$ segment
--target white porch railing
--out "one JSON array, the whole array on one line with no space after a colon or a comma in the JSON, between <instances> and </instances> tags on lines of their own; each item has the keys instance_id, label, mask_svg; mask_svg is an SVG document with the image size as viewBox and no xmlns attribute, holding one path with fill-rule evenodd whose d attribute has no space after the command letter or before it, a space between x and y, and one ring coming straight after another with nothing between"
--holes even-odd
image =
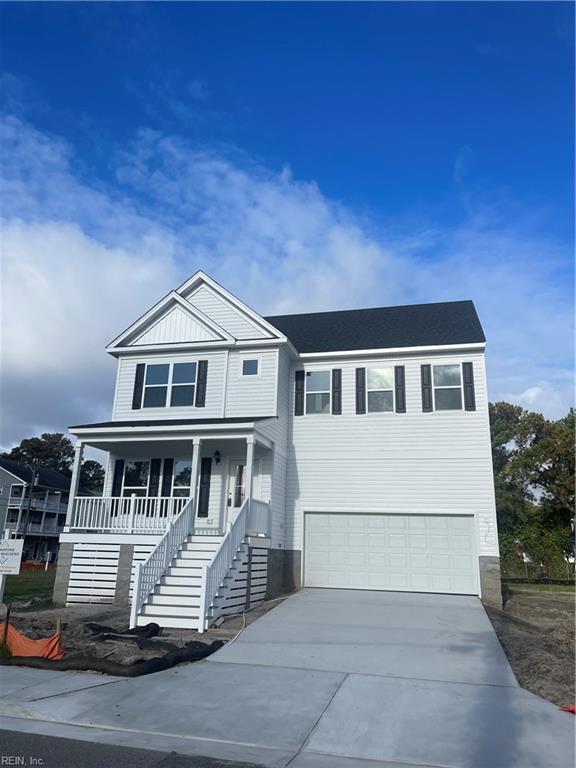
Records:
<instances>
[{"instance_id":1,"label":"white porch railing","mask_svg":"<svg viewBox=\"0 0 576 768\"><path fill-rule=\"evenodd\" d=\"M199 632L203 632L206 628L208 613L214 603L218 593L242 543L247 534L262 535L270 535L270 516L268 503L253 499L246 499L242 505L238 514L224 538L218 550L214 555L210 563L202 568L202 583L200 603Z\"/></svg>"},{"instance_id":2,"label":"white porch railing","mask_svg":"<svg viewBox=\"0 0 576 768\"><path fill-rule=\"evenodd\" d=\"M155 548L144 562L136 564L135 571L131 609L130 628L135 627L139 611L172 561L188 535L193 529L194 508L193 499L183 499L187 503L176 518L170 520L169 527Z\"/></svg>"},{"instance_id":3,"label":"white porch railing","mask_svg":"<svg viewBox=\"0 0 576 768\"><path fill-rule=\"evenodd\" d=\"M159 497L153 498L133 496L129 497L75 497L70 528L91 531L109 531L131 533L151 533L164 531L169 524L183 509L190 499L183 497Z\"/></svg>"}]
</instances>

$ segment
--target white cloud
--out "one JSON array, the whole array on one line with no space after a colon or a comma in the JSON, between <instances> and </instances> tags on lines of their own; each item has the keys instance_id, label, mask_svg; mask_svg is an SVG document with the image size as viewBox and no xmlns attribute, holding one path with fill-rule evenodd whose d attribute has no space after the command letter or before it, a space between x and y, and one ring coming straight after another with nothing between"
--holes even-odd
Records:
<instances>
[{"instance_id":1,"label":"white cloud","mask_svg":"<svg viewBox=\"0 0 576 768\"><path fill-rule=\"evenodd\" d=\"M199 149L151 131L142 131L131 146L109 160L117 174L117 184L87 179L70 146L56 137L47 136L12 116L4 121L5 216L2 243L4 413L2 443L11 444L39 429L64 429L68 424L109 417L113 387L114 363L103 353L103 345L198 267L204 269L263 314L473 298L489 339L489 375L491 399L509 399L559 417L571 403L571 299L562 270L569 257L565 248L510 221L505 224L485 212L451 230L415 231L408 237L393 236L325 197L315 183L295 180L287 169L275 173L237 153Z\"/></svg>"}]
</instances>

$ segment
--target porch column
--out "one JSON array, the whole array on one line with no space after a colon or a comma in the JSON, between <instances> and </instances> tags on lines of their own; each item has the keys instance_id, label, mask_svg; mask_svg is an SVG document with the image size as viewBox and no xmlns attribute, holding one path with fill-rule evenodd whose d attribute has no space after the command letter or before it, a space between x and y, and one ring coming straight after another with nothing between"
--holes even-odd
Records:
<instances>
[{"instance_id":1,"label":"porch column","mask_svg":"<svg viewBox=\"0 0 576 768\"><path fill-rule=\"evenodd\" d=\"M191 471L191 488L190 492L193 497L194 515L195 518L198 507L198 500L199 488L198 490L200 468L201 464L200 459L202 439L196 436L193 440L193 447Z\"/></svg>"},{"instance_id":2,"label":"porch column","mask_svg":"<svg viewBox=\"0 0 576 768\"><path fill-rule=\"evenodd\" d=\"M64 531L68 531L72 523L73 511L76 497L78 492L80 477L80 473L83 457L84 445L82 441L78 440L75 446L75 453L71 480L70 484L69 499L67 509L66 519Z\"/></svg>"},{"instance_id":3,"label":"porch column","mask_svg":"<svg viewBox=\"0 0 576 768\"><path fill-rule=\"evenodd\" d=\"M245 499L251 499L252 493L253 470L255 442L253 436L246 437L246 467L245 490Z\"/></svg>"}]
</instances>

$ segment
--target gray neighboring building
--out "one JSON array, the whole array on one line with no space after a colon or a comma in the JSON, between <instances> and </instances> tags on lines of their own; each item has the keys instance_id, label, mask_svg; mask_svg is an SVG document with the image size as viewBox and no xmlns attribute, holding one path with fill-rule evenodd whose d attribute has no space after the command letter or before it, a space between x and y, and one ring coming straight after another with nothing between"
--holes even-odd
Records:
<instances>
[{"instance_id":1,"label":"gray neighboring building","mask_svg":"<svg viewBox=\"0 0 576 768\"><path fill-rule=\"evenodd\" d=\"M2 458L0 462L0 521L2 531L8 528L13 534L25 536L23 560L34 560L45 561L49 552L54 557L59 550L59 536L64 527L70 487L70 477L54 469L44 468L39 470L30 501L30 516L26 519L32 474L28 467L18 461Z\"/></svg>"}]
</instances>

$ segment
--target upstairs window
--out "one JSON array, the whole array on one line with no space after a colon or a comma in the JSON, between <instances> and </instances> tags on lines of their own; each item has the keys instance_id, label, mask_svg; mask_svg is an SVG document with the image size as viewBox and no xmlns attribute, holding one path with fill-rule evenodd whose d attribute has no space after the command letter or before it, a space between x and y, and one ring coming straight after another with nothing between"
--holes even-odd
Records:
<instances>
[{"instance_id":1,"label":"upstairs window","mask_svg":"<svg viewBox=\"0 0 576 768\"><path fill-rule=\"evenodd\" d=\"M391 366L390 368L367 368L367 409L369 413L376 412L394 412L394 370Z\"/></svg>"},{"instance_id":2,"label":"upstairs window","mask_svg":"<svg viewBox=\"0 0 576 768\"><path fill-rule=\"evenodd\" d=\"M433 365L433 372L434 396L434 406L436 411L443 410L462 410L462 373L460 364L452 364L448 365Z\"/></svg>"},{"instance_id":3,"label":"upstairs window","mask_svg":"<svg viewBox=\"0 0 576 768\"><path fill-rule=\"evenodd\" d=\"M258 359L244 359L242 362L242 376L258 376L259 368L259 363Z\"/></svg>"},{"instance_id":4,"label":"upstairs window","mask_svg":"<svg viewBox=\"0 0 576 768\"><path fill-rule=\"evenodd\" d=\"M322 370L320 371L307 371L305 375L305 392L306 414L329 414L331 410L331 370Z\"/></svg>"},{"instance_id":5,"label":"upstairs window","mask_svg":"<svg viewBox=\"0 0 576 768\"><path fill-rule=\"evenodd\" d=\"M185 363L163 364L147 364L144 382L144 389L143 408L164 408L169 401L170 407L182 407L194 405L194 401L197 381L197 362L189 362Z\"/></svg>"}]
</instances>

